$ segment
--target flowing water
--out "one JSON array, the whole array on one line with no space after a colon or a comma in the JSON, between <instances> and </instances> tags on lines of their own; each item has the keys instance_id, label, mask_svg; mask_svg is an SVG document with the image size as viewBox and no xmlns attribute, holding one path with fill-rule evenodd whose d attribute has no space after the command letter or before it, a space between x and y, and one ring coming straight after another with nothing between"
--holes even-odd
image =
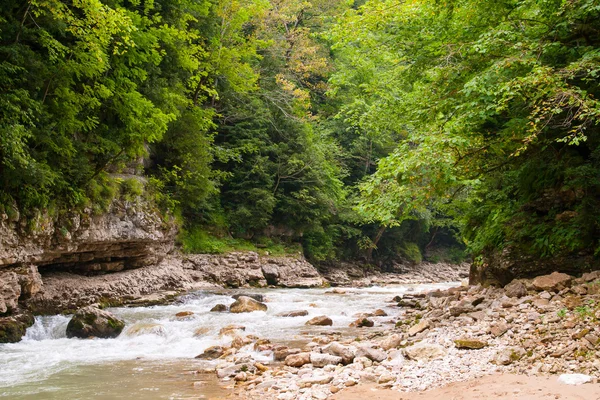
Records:
<instances>
[{"instance_id":1,"label":"flowing water","mask_svg":"<svg viewBox=\"0 0 600 400\"><path fill-rule=\"evenodd\" d=\"M20 343L0 345L0 397L16 399L176 399L224 397L228 392L212 375L201 374L197 371L207 366L206 362L193 359L209 346L230 344L231 337L219 337L219 329L230 324L240 324L246 327L245 333L268 339L275 343L307 342L306 332L349 331L348 325L355 320L354 314L368 312L381 308L391 314L398 311L394 303L389 302L393 296L407 292L451 287L456 284L411 285L345 289L347 294L326 294L327 289L267 289L202 291L186 294L172 305L132 308L113 308L108 310L127 322L123 333L115 339L68 339L64 334L70 317L62 315L39 317ZM219 303L228 305L232 303L231 294L240 293L261 293L266 296L268 311L239 314L208 312L212 307ZM328 315L334 322L333 327L308 327L303 324L316 315ZM306 309L310 315L302 317L277 317L280 312ZM249 347L241 350L252 354L255 359L270 362L272 353L256 353ZM188 310L195 314L186 319L177 319L174 314ZM380 322L391 318L377 317Z\"/></svg>"}]
</instances>

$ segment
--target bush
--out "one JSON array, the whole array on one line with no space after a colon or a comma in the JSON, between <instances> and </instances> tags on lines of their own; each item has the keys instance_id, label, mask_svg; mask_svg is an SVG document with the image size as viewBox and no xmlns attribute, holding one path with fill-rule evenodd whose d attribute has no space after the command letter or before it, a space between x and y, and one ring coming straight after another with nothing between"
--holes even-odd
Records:
<instances>
[{"instance_id":1,"label":"bush","mask_svg":"<svg viewBox=\"0 0 600 400\"><path fill-rule=\"evenodd\" d=\"M206 232L199 228L194 228L190 230L184 230L181 232L180 239L182 243L182 249L185 253L200 254L220 254L225 252L227 247L225 242L223 240L210 235Z\"/></svg>"},{"instance_id":2,"label":"bush","mask_svg":"<svg viewBox=\"0 0 600 400\"><path fill-rule=\"evenodd\" d=\"M421 263L423 258L420 248L417 244L411 242L407 242L402 245L400 249L402 254L408 261L412 263L417 264Z\"/></svg>"},{"instance_id":3,"label":"bush","mask_svg":"<svg viewBox=\"0 0 600 400\"><path fill-rule=\"evenodd\" d=\"M120 188L121 194L125 200L129 201L133 201L142 195L144 191L144 186L139 180L134 178L126 179L120 182Z\"/></svg>"}]
</instances>

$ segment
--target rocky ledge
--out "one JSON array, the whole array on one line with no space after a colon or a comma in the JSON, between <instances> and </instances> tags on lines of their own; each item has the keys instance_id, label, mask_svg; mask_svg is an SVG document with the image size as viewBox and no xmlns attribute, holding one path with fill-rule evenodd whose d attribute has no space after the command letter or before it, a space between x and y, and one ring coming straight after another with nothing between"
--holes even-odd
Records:
<instances>
[{"instance_id":1,"label":"rocky ledge","mask_svg":"<svg viewBox=\"0 0 600 400\"><path fill-rule=\"evenodd\" d=\"M27 219L21 217L15 209L10 215L0 214L0 343L18 340L33 320L31 312L39 312L40 299L59 296L58 303L86 303L87 299L79 300L77 295L85 275L96 275L158 265L173 248L175 229L173 224L167 223L151 203L140 198L136 201L114 200L107 212L98 215L89 209L52 217L48 214L39 213ZM50 288L49 293L44 293L47 280L56 281L60 273L77 275L80 279L65 280L69 285L60 293ZM61 307L45 309L49 312L59 312L65 310ZM110 295L110 290L105 290L106 294ZM47 279L46 275L54 275Z\"/></svg>"},{"instance_id":2,"label":"rocky ledge","mask_svg":"<svg viewBox=\"0 0 600 400\"><path fill-rule=\"evenodd\" d=\"M343 337L339 332L323 330L321 334L306 337L308 342L303 348L291 348L254 337L245 337L241 331L230 347L221 347L214 369L219 378L233 382L241 398L260 399L324 399L351 386L364 383L398 391L426 390L453 382L472 379L497 372L510 372L522 374L583 374L586 381L596 381L600 375L600 328L595 324L600 315L600 270L575 278L559 272L529 280L515 280L504 288L473 286L459 286L448 290L425 293L408 293L389 300L398 304L397 313L391 316L371 313L360 317L372 320L374 326L361 328L359 337ZM256 351L274 355L271 363L257 362L243 352L238 355L238 348L251 345Z\"/></svg>"},{"instance_id":3,"label":"rocky ledge","mask_svg":"<svg viewBox=\"0 0 600 400\"><path fill-rule=\"evenodd\" d=\"M469 277L469 263L458 264L425 262L418 264L395 264L387 271L382 271L376 268L366 268L361 264L341 262L331 266L324 266L320 268L322 274L332 286L352 286L356 287L376 285L407 284L435 283L444 282L457 282Z\"/></svg>"}]
</instances>

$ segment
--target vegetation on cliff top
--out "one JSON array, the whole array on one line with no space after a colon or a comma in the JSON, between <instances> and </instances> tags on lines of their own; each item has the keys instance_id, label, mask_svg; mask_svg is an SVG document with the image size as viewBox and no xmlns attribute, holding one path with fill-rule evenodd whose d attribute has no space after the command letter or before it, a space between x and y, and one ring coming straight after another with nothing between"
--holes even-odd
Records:
<instances>
[{"instance_id":1,"label":"vegetation on cliff top","mask_svg":"<svg viewBox=\"0 0 600 400\"><path fill-rule=\"evenodd\" d=\"M511 0L488 3L469 0L362 1L232 0L8 0L0 3L0 204L4 214L28 214L37 209L83 208L107 203L116 194L114 179L126 182L120 190L133 200L141 189L121 174L144 172L149 178L147 186L159 204L179 217L184 227L183 245L194 252L206 245L279 243L282 249L300 243L305 254L315 260L362 258L383 263L399 255L416 262L424 255L433 259L439 246L454 248L449 256L458 261L465 246L473 255L510 246L539 258L575 254L599 255L600 172L598 78L600 67L600 4L592 0Z\"/></svg>"}]
</instances>

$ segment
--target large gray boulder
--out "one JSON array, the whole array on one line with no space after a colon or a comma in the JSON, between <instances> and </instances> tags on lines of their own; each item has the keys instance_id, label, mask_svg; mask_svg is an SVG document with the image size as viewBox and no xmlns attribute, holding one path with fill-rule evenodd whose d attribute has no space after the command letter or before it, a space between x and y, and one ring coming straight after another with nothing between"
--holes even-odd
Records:
<instances>
[{"instance_id":1,"label":"large gray boulder","mask_svg":"<svg viewBox=\"0 0 600 400\"><path fill-rule=\"evenodd\" d=\"M77 311L67 325L66 335L70 338L76 337L79 338L90 338L94 337L101 338L115 338L121 333L125 325L124 321L110 313L93 306L88 306Z\"/></svg>"}]
</instances>

